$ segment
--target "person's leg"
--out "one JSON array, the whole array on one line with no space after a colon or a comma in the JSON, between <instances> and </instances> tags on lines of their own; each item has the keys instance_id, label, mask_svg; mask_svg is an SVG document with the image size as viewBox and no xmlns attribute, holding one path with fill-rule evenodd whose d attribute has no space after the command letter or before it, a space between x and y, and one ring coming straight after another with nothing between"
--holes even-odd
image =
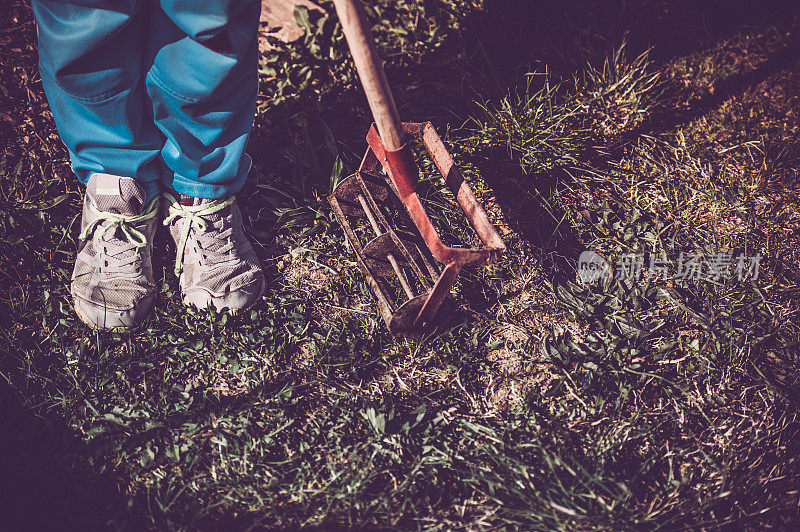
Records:
<instances>
[{"instance_id":1,"label":"person's leg","mask_svg":"<svg viewBox=\"0 0 800 532\"><path fill-rule=\"evenodd\" d=\"M82 0L78 2L51 0L33 0L32 5L38 28L40 70L43 86L61 138L69 150L74 171L85 184L93 173L108 174L134 178L151 198L159 191L160 171L159 153L164 144L162 135L154 125L152 110L144 88L146 38L148 34L146 8L142 0Z\"/></svg>"},{"instance_id":2,"label":"person's leg","mask_svg":"<svg viewBox=\"0 0 800 532\"><path fill-rule=\"evenodd\" d=\"M157 48L152 66L146 78L147 89L152 101L156 125L167 139L161 153L167 168L163 176L164 184L182 194L207 199L226 197L239 191L250 168L251 160L244 152L253 125L258 84L258 47L257 36L260 8L259 0L218 0L199 2L195 0L161 0L162 16L154 22L153 35Z\"/></svg>"},{"instance_id":3,"label":"person's leg","mask_svg":"<svg viewBox=\"0 0 800 532\"><path fill-rule=\"evenodd\" d=\"M38 30L41 79L61 138L67 146L75 173L87 186L81 221L80 243L70 286L77 315L92 328L130 327L140 324L153 306L155 290L151 261L151 248L158 217L161 162L158 157L165 141L153 122L152 109L144 87L147 9L141 0L85 0L75 1L33 0L33 8Z\"/></svg>"},{"instance_id":4,"label":"person's leg","mask_svg":"<svg viewBox=\"0 0 800 532\"><path fill-rule=\"evenodd\" d=\"M255 253L244 232L241 213L234 196L243 185L252 161L244 152L253 125L258 84L257 79L259 0L161 0L162 15L155 25L154 32L158 39L153 65L147 76L147 89L153 103L155 122L167 139L161 153L167 170L163 174L165 188L174 190L164 195L166 222L177 247L176 272L185 303L202 308L210 306L238 310L250 307L258 301L265 285L263 273Z\"/></svg>"}]
</instances>

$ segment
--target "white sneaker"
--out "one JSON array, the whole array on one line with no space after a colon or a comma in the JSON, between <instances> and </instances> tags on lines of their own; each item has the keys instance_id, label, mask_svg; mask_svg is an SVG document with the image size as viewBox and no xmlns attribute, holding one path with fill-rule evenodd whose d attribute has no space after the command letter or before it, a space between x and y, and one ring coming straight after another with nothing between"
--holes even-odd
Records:
<instances>
[{"instance_id":1,"label":"white sneaker","mask_svg":"<svg viewBox=\"0 0 800 532\"><path fill-rule=\"evenodd\" d=\"M159 201L157 196L145 204L146 193L134 179L106 174L93 174L88 182L82 213L80 243L72 277L71 290L77 315L90 327L97 329L129 328L140 324L151 310L154 302L155 290L151 260L152 243L156 227Z\"/></svg>"},{"instance_id":2,"label":"white sneaker","mask_svg":"<svg viewBox=\"0 0 800 532\"><path fill-rule=\"evenodd\" d=\"M167 215L164 220L177 247L175 270L185 304L190 304L202 309L212 306L219 310L226 308L232 311L247 309L259 301L266 285L264 275L254 250L244 231L241 212L235 201L235 196L214 200L196 198L176 193L163 195Z\"/></svg>"}]
</instances>

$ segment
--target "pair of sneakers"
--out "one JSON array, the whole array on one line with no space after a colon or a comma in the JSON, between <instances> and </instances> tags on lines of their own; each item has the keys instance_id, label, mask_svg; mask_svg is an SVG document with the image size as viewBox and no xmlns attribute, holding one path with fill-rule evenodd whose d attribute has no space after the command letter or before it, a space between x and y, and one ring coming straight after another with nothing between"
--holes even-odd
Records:
<instances>
[{"instance_id":1,"label":"pair of sneakers","mask_svg":"<svg viewBox=\"0 0 800 532\"><path fill-rule=\"evenodd\" d=\"M251 307L259 300L265 287L265 279L256 255L244 232L241 212L233 196L215 200L195 198L175 193L163 193L148 201L146 192L134 179L106 174L93 174L88 183L82 213L80 244L72 277L71 290L77 315L85 323L95 329L131 328L141 323L153 308L156 290L151 259L154 236L159 224L167 225L177 248L175 270L184 303L201 308L214 307L219 310L226 308L233 312Z\"/></svg>"}]
</instances>

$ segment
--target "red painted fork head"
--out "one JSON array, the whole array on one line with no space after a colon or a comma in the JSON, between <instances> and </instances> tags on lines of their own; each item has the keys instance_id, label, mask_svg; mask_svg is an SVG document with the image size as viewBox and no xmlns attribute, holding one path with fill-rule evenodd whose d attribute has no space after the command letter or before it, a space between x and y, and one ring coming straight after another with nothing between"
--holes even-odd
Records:
<instances>
[{"instance_id":1,"label":"red painted fork head","mask_svg":"<svg viewBox=\"0 0 800 532\"><path fill-rule=\"evenodd\" d=\"M369 147L358 172L340 184L330 198L336 216L345 229L345 233L355 252L360 266L367 276L370 287L378 299L381 312L392 333L406 334L420 329L431 323L442 302L451 289L463 265L470 264L488 264L494 262L505 249L505 245L468 185L464 180L431 123L403 123L405 135L421 140L465 215L483 243L483 247L473 248L449 247L442 242L416 191L419 173L408 142L397 150L386 150L374 125L367 136ZM414 260L399 236L391 229L383 216L369 205L377 206L372 198L375 185L368 185L363 176L376 174L379 162L389 177L387 183L399 198L431 255L445 266L433 283L423 282L426 292L410 299L400 306L393 304L377 280L378 275L370 267L365 251L377 247L373 245L362 246L346 219L340 203L353 204L351 196L357 195L361 201L362 209L377 231L384 227L403 255L410 261ZM392 254L390 258L401 283L404 279ZM420 268L412 268L416 275L424 275ZM348 206L348 213L360 211Z\"/></svg>"}]
</instances>

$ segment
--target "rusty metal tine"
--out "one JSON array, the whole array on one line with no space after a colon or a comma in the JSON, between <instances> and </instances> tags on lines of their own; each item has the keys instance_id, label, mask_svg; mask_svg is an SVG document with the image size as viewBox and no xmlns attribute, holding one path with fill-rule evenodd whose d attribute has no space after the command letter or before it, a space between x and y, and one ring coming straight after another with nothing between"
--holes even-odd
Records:
<instances>
[{"instance_id":1,"label":"rusty metal tine","mask_svg":"<svg viewBox=\"0 0 800 532\"><path fill-rule=\"evenodd\" d=\"M379 166L380 162L372 149L368 149L362 159L357 172L358 174L365 173L376 173Z\"/></svg>"},{"instance_id":2,"label":"rusty metal tine","mask_svg":"<svg viewBox=\"0 0 800 532\"><path fill-rule=\"evenodd\" d=\"M413 245L416 247L420 258L430 275L431 279L438 279L439 274L426 257L424 253L422 253L418 245L415 242ZM412 269L422 283L425 290L430 290L432 286L428 283L428 279L421 270L417 271L412 265ZM362 209L366 212L371 224L378 234L381 234L376 227L376 223L371 215L371 209L367 209L362 202ZM372 150L368 150L367 153L369 154L373 154ZM375 158L375 165L379 162ZM407 220L413 224L413 220ZM377 208L377 204L375 201L375 208ZM389 187L389 182L385 184ZM407 249L401 251L407 252ZM363 200L359 199L360 203Z\"/></svg>"},{"instance_id":3,"label":"rusty metal tine","mask_svg":"<svg viewBox=\"0 0 800 532\"><path fill-rule=\"evenodd\" d=\"M409 298L410 299L416 296L411 288L407 278L402 270L393 254L387 254L387 259L391 265L404 291ZM363 195L358 195L357 199L361 205L365 213L377 236L379 236L383 234L378 223L375 219Z\"/></svg>"},{"instance_id":4,"label":"rusty metal tine","mask_svg":"<svg viewBox=\"0 0 800 532\"><path fill-rule=\"evenodd\" d=\"M409 299L413 299L415 295L408 282L407 278L400 267L395 258L392 254L388 254L387 259L390 263L404 291Z\"/></svg>"},{"instance_id":5,"label":"rusty metal tine","mask_svg":"<svg viewBox=\"0 0 800 532\"><path fill-rule=\"evenodd\" d=\"M429 323L433 318L441 305L444 299L450 291L459 273L460 269L459 264L452 262L446 265L441 275L437 281L434 287L430 292L427 299L420 310L413 323L414 327Z\"/></svg>"},{"instance_id":6,"label":"rusty metal tine","mask_svg":"<svg viewBox=\"0 0 800 532\"><path fill-rule=\"evenodd\" d=\"M387 291L381 287L377 279L374 278L365 264L363 254L363 248L349 223L346 218L335 196L331 195L329 201L335 216L345 232L345 236L350 243L355 253L357 261L361 269L365 274L366 280L368 285L376 297L381 314L388 326L390 324L398 305L386 295Z\"/></svg>"},{"instance_id":7,"label":"rusty metal tine","mask_svg":"<svg viewBox=\"0 0 800 532\"><path fill-rule=\"evenodd\" d=\"M376 234L376 236L380 236L382 233L381 229L364 197L361 193L357 198L363 209L373 229Z\"/></svg>"},{"instance_id":8,"label":"rusty metal tine","mask_svg":"<svg viewBox=\"0 0 800 532\"><path fill-rule=\"evenodd\" d=\"M397 247L406 258L408 263L414 274L420 281L426 291L431 289L432 285L429 279L421 270L411 254L406 247L404 242L398 236L394 230L392 230L390 225L383 215L371 194L365 193L363 196L372 209L373 214L377 216L384 227L388 227L390 236ZM436 273L432 277L436 278Z\"/></svg>"},{"instance_id":9,"label":"rusty metal tine","mask_svg":"<svg viewBox=\"0 0 800 532\"><path fill-rule=\"evenodd\" d=\"M431 277L431 279L437 279L440 273L435 269L426 256L422 251L417 244L414 244L418 250L420 258ZM430 289L429 288L426 284L426 289Z\"/></svg>"}]
</instances>

